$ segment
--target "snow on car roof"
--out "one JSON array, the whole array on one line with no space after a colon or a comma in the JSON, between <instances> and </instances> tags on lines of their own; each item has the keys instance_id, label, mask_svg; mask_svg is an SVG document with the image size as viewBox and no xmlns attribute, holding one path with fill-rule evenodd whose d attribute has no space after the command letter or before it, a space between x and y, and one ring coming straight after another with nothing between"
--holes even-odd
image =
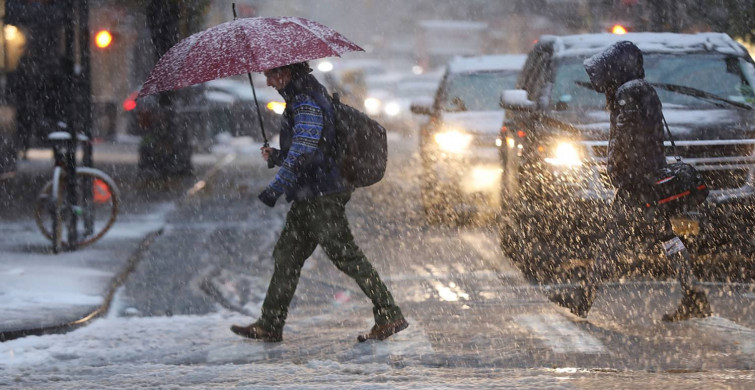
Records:
<instances>
[{"instance_id":1,"label":"snow on car roof","mask_svg":"<svg viewBox=\"0 0 755 390\"><path fill-rule=\"evenodd\" d=\"M692 52L715 51L726 54L741 55L747 55L745 50L726 34L722 33L706 33L688 34L666 33L631 33L620 35L608 33L586 34L562 36L542 36L540 42L554 42L554 57L573 56L584 56L593 54L601 51L613 43L626 40L635 43L643 52L664 53L687 53Z\"/></svg>"},{"instance_id":2,"label":"snow on car roof","mask_svg":"<svg viewBox=\"0 0 755 390\"><path fill-rule=\"evenodd\" d=\"M522 54L509 54L505 55L492 55L469 57L456 57L449 62L447 68L449 73L475 72L478 71L505 70L521 70L526 59L526 55Z\"/></svg>"}]
</instances>

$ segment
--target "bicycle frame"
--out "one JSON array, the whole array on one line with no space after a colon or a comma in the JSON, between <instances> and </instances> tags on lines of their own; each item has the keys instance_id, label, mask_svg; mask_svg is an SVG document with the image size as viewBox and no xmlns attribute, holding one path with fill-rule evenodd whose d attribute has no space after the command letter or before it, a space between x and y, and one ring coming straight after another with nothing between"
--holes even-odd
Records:
<instances>
[{"instance_id":1,"label":"bicycle frame","mask_svg":"<svg viewBox=\"0 0 755 390\"><path fill-rule=\"evenodd\" d=\"M68 136L64 136L62 131L60 134L54 133L50 135L52 146L54 159L53 186L53 192L56 202L59 195L61 173L64 169L68 178L76 178L76 154L78 139L74 141L75 137L69 132L65 132ZM75 185L68 185L66 188L66 204L69 206L63 211L66 215L69 249L76 249L76 242L78 242L78 228L77 230L78 216L76 212L78 205L78 197L77 190ZM85 214L85 225L90 227L91 223ZM65 125L59 123L59 127L65 128Z\"/></svg>"}]
</instances>

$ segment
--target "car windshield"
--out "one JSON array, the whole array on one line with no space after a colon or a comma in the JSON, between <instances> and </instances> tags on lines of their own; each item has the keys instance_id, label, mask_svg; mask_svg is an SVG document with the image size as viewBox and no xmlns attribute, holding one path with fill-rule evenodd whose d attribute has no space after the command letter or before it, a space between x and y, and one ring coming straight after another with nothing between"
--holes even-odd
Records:
<instances>
[{"instance_id":1,"label":"car windshield","mask_svg":"<svg viewBox=\"0 0 755 390\"><path fill-rule=\"evenodd\" d=\"M690 88L734 102L755 104L755 95L753 91L753 65L741 58L719 54L697 54L677 55L647 54L644 59L646 78L651 84L662 84ZM556 109L585 108L600 108L605 106L604 95L591 90L588 76L584 70L583 59L569 58L557 62L551 97L551 106ZM683 88L655 88L664 106L669 107L677 106L701 108L710 108L726 105L720 101L693 96Z\"/></svg>"},{"instance_id":2,"label":"car windshield","mask_svg":"<svg viewBox=\"0 0 755 390\"><path fill-rule=\"evenodd\" d=\"M487 72L463 73L449 75L445 81L445 86L441 89L443 92L439 102L442 111L472 111L501 110L499 103L501 91L515 88L518 71L491 71Z\"/></svg>"}]
</instances>

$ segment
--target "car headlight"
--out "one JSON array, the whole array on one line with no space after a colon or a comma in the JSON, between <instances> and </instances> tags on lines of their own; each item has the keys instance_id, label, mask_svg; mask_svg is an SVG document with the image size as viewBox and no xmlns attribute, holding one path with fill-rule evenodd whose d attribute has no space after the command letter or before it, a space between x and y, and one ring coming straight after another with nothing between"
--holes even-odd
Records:
<instances>
[{"instance_id":1,"label":"car headlight","mask_svg":"<svg viewBox=\"0 0 755 390\"><path fill-rule=\"evenodd\" d=\"M278 115L283 114L284 110L285 110L286 104L285 102L270 101L266 106L268 110L272 111Z\"/></svg>"},{"instance_id":2,"label":"car headlight","mask_svg":"<svg viewBox=\"0 0 755 390\"><path fill-rule=\"evenodd\" d=\"M549 153L550 157L545 158L546 162L553 165L565 167L574 167L582 165L582 159L577 145L570 141L558 141Z\"/></svg>"},{"instance_id":3,"label":"car headlight","mask_svg":"<svg viewBox=\"0 0 755 390\"><path fill-rule=\"evenodd\" d=\"M441 149L449 152L460 153L467 149L471 142L473 137L471 135L455 129L449 129L435 134L434 139Z\"/></svg>"},{"instance_id":4,"label":"car headlight","mask_svg":"<svg viewBox=\"0 0 755 390\"><path fill-rule=\"evenodd\" d=\"M318 62L317 69L320 71L326 73L332 71L334 68L334 64L328 61L323 61L319 63Z\"/></svg>"},{"instance_id":5,"label":"car headlight","mask_svg":"<svg viewBox=\"0 0 755 390\"><path fill-rule=\"evenodd\" d=\"M380 108L381 110L382 102L378 99L373 97L369 97L364 100L364 106L366 111L368 115L376 115L380 113Z\"/></svg>"},{"instance_id":6,"label":"car headlight","mask_svg":"<svg viewBox=\"0 0 755 390\"><path fill-rule=\"evenodd\" d=\"M391 116L395 116L399 114L401 110L400 105L396 102L390 102L385 105L385 106L384 110L385 114Z\"/></svg>"}]
</instances>

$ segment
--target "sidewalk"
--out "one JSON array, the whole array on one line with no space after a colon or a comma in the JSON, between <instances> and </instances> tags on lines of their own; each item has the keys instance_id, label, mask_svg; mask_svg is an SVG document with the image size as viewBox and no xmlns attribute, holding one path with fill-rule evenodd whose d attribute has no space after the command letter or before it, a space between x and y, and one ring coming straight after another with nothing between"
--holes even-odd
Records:
<instances>
[{"instance_id":1,"label":"sidewalk","mask_svg":"<svg viewBox=\"0 0 755 390\"><path fill-rule=\"evenodd\" d=\"M37 192L49 178L52 153L43 149L30 149L28 160L20 161L15 178L0 182L0 303L0 341L36 334L60 332L85 323L91 319L106 313L113 294L138 261L140 254L154 238L160 235L166 219L177 201L183 198L199 180L215 171L213 167L221 161L226 154L233 151L232 145L219 145L212 154L195 154L192 160L195 174L167 181L148 181L141 176L137 166L138 157L137 144L133 142L119 142L96 145L94 159L96 167L112 176L119 188L122 204L116 223L104 237L90 246L73 252L53 254L50 243L38 230L32 213Z\"/></svg>"}]
</instances>

